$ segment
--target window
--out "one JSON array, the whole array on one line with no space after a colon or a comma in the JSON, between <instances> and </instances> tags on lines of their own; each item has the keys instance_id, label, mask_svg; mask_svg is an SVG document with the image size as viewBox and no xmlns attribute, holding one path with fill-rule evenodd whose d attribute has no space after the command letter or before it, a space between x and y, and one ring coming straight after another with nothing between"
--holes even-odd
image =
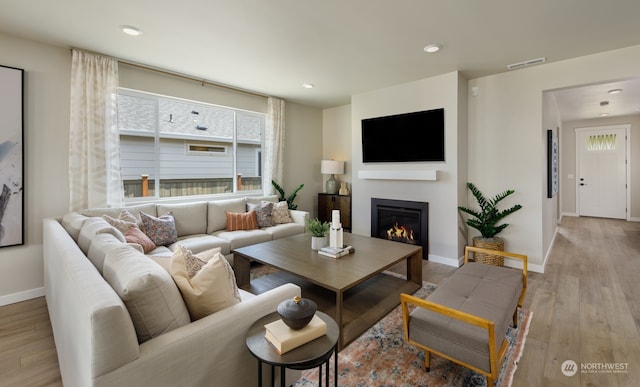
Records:
<instances>
[{"instance_id":1,"label":"window","mask_svg":"<svg viewBox=\"0 0 640 387\"><path fill-rule=\"evenodd\" d=\"M261 191L263 186L261 168L262 143L265 118L263 114L121 88L118 95L118 120L120 135L121 170L125 199L130 200L145 197L163 198L170 197L232 193L242 191Z\"/></svg>"}]
</instances>

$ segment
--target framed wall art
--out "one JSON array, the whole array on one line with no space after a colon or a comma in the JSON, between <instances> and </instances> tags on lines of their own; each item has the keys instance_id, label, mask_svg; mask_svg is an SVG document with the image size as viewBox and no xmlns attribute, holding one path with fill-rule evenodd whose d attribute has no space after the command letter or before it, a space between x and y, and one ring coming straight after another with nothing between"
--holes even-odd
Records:
<instances>
[{"instance_id":1,"label":"framed wall art","mask_svg":"<svg viewBox=\"0 0 640 387\"><path fill-rule=\"evenodd\" d=\"M24 245L24 192L23 188L24 176L24 112L23 108L24 88L24 70L0 65L0 247Z\"/></svg>"},{"instance_id":2,"label":"framed wall art","mask_svg":"<svg viewBox=\"0 0 640 387\"><path fill-rule=\"evenodd\" d=\"M557 194L559 186L559 159L558 138L552 129L547 129L547 197L552 199Z\"/></svg>"}]
</instances>

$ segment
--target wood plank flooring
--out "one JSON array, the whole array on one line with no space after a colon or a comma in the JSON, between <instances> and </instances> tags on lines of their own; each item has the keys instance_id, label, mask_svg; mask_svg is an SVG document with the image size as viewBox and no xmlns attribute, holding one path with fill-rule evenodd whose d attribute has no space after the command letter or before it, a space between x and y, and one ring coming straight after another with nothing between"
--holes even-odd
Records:
<instances>
[{"instance_id":1,"label":"wood plank flooring","mask_svg":"<svg viewBox=\"0 0 640 387\"><path fill-rule=\"evenodd\" d=\"M524 305L534 313L524 352L515 375L513 386L636 386L640 376L640 272L640 223L606 219L564 217L547 264L545 274L530 273L527 292ZM61 382L52 334L44 297L0 307L0 386L60 386ZM454 273L455 268L435 263L423 261L423 280L437 284ZM627 363L626 373L606 373L596 369L604 365ZM566 360L572 360L578 365L578 372L570 377L563 375L560 365ZM592 369L584 373L579 370L583 364ZM400 265L393 270L402 273L404 269Z\"/></svg>"}]
</instances>

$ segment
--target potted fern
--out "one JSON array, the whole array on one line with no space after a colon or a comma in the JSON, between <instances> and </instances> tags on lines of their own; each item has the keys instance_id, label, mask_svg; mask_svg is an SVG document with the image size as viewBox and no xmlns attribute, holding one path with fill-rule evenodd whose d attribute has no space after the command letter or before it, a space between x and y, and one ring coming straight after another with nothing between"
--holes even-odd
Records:
<instances>
[{"instance_id":1,"label":"potted fern","mask_svg":"<svg viewBox=\"0 0 640 387\"><path fill-rule=\"evenodd\" d=\"M489 249L504 251L504 240L496 235L505 229L509 224L507 223L497 224L504 218L522 208L521 204L517 204L509 208L502 210L497 209L498 204L507 197L513 194L515 191L510 189L496 195L492 199L487 199L473 183L468 182L467 187L476 199L480 209L475 210L462 206L458 206L459 210L471 216L466 220L466 224L480 232L481 236L473 238L473 246ZM474 260L494 264L502 267L505 259L501 256L478 253L474 255Z\"/></svg>"},{"instance_id":2,"label":"potted fern","mask_svg":"<svg viewBox=\"0 0 640 387\"><path fill-rule=\"evenodd\" d=\"M322 222L317 218L311 219L307 219L306 224L307 231L311 233L312 237L312 245L311 243L312 250L318 250L328 245L328 234L330 225L329 222Z\"/></svg>"}]
</instances>

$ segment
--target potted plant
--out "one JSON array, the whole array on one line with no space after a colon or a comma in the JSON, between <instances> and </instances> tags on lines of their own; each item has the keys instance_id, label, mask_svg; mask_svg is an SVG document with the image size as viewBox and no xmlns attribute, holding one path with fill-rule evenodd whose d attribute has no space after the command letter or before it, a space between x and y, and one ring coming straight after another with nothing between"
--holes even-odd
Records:
<instances>
[{"instance_id":1,"label":"potted plant","mask_svg":"<svg viewBox=\"0 0 640 387\"><path fill-rule=\"evenodd\" d=\"M517 204L509 208L500 211L497 207L497 204L516 191L510 189L498 194L494 197L490 199L486 199L479 189L473 183L468 182L467 187L476 199L481 210L473 210L459 205L459 210L472 216L467 219L466 224L480 232L481 236L473 238L473 246L489 249L504 251L504 240L496 235L506 228L510 224L506 223L498 224L505 217L522 208L521 204ZM474 260L503 266L504 257L479 253L474 255Z\"/></svg>"},{"instance_id":2,"label":"potted plant","mask_svg":"<svg viewBox=\"0 0 640 387\"><path fill-rule=\"evenodd\" d=\"M330 225L329 222L322 222L317 218L312 219L308 219L306 223L307 230L311 233L312 237L312 246L311 246L313 250L318 250L328 245L328 234Z\"/></svg>"},{"instance_id":3,"label":"potted plant","mask_svg":"<svg viewBox=\"0 0 640 387\"><path fill-rule=\"evenodd\" d=\"M298 192L304 187L304 184L300 184L289 196L286 196L285 192L283 187L273 180L272 181L273 186L279 194L279 201L286 201L290 210L297 210L297 205L292 203L296 197Z\"/></svg>"}]
</instances>

